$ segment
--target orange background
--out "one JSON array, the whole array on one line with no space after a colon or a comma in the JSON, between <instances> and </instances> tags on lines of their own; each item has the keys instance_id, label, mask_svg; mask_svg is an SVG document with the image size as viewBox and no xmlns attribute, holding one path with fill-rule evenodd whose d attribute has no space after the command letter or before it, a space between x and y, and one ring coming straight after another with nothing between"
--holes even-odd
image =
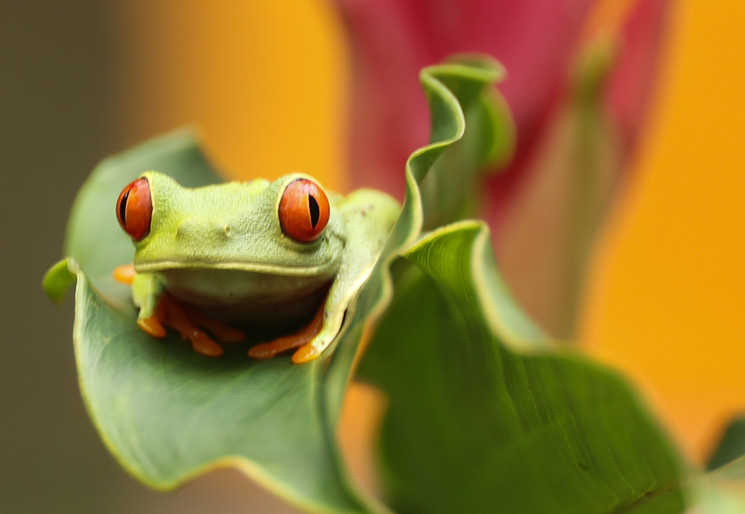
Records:
<instances>
[{"instance_id":1,"label":"orange background","mask_svg":"<svg viewBox=\"0 0 745 514\"><path fill-rule=\"evenodd\" d=\"M652 118L642 137L644 142L634 167L635 180L625 192L601 247L591 279L584 336L593 351L625 370L640 385L688 453L698 459L709 451L722 424L733 414L745 411L745 374L741 371L745 357L745 200L745 148L742 143L745 130L745 70L742 65L745 54L745 3L735 0L717 2L695 1L678 2L667 44L667 52Z\"/></svg>"},{"instance_id":2,"label":"orange background","mask_svg":"<svg viewBox=\"0 0 745 514\"><path fill-rule=\"evenodd\" d=\"M175 2L138 1L117 3L115 17L119 58L119 125L125 137L134 144L147 137L171 130L183 124L193 124L200 128L213 157L229 176L247 178L275 178L293 171L309 173L325 184L341 189L343 185L342 160L343 141L341 124L347 83L342 29L329 2L309 0L295 0L291 3L232 0L217 2L190 0Z\"/></svg>"},{"instance_id":3,"label":"orange background","mask_svg":"<svg viewBox=\"0 0 745 514\"><path fill-rule=\"evenodd\" d=\"M740 141L745 135L745 32L745 4L739 0L710 1L676 1L651 120L642 135L643 144L634 158L633 178L613 215L593 268L582 339L593 353L626 371L642 389L675 437L693 458L700 461L726 417L744 407L745 374L740 372L744 343L745 272L742 265L745 236L745 152ZM292 10L282 3L233 1L208 4L194 0L176 3L138 1L119 4L120 99L122 136L131 143L191 121L201 126L212 154L231 176L271 178L290 171L307 171L337 189L344 189L343 150L343 110L348 92L346 56L342 31L328 3L306 0L293 2ZM158 46L150 42L154 32L159 36Z\"/></svg>"}]
</instances>

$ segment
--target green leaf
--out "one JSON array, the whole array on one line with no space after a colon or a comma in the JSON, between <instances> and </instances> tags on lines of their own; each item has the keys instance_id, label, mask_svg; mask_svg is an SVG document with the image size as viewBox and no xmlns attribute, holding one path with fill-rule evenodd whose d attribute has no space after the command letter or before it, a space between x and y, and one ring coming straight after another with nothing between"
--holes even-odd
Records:
<instances>
[{"instance_id":1,"label":"green leaf","mask_svg":"<svg viewBox=\"0 0 745 514\"><path fill-rule=\"evenodd\" d=\"M624 381L611 371L571 353L554 349L522 315L499 280L486 226L478 222L461 222L430 233L404 254L409 265L397 287L396 296L378 328L363 364L363 375L387 393L389 403L379 442L388 500L396 512L618 512L622 511L675 512L682 510L681 473L675 452Z\"/></svg>"},{"instance_id":2,"label":"green leaf","mask_svg":"<svg viewBox=\"0 0 745 514\"><path fill-rule=\"evenodd\" d=\"M388 410L383 423L380 448L386 494L396 512L609 512L613 511L676 512L684 508L680 463L673 448L626 383L614 372L552 345L513 301L495 264L486 226L476 222L463 222L436 230L412 246L396 264L396 294L380 324L362 362L359 376L379 386L388 396ZM410 158L405 205L422 207L419 186L430 166L420 166L417 152ZM433 219L429 214L413 211L401 215L403 219ZM433 169L441 175L457 170L436 162ZM430 195L423 208L437 208L429 189L423 188L422 194ZM472 159L465 173L473 173L479 159ZM450 126L458 130L457 116ZM456 94L463 89L450 87Z\"/></svg>"},{"instance_id":3,"label":"green leaf","mask_svg":"<svg viewBox=\"0 0 745 514\"><path fill-rule=\"evenodd\" d=\"M62 301L64 295L70 287L75 284L75 274L69 268L68 259L63 259L53 266L45 275L42 282L43 289L49 298L53 301L58 302Z\"/></svg>"},{"instance_id":4,"label":"green leaf","mask_svg":"<svg viewBox=\"0 0 745 514\"><path fill-rule=\"evenodd\" d=\"M421 78L428 91L447 90L455 96L462 110L462 121L453 119L454 126L433 123L432 136L436 141L446 130L457 131L459 137L433 165L420 185L425 214L424 229L431 229L475 214L481 199L483 172L507 163L512 156L515 142L515 130L509 109L501 95L491 86L504 78L505 72L501 65L493 60L476 56L458 56L448 64L423 69ZM433 113L448 107L439 103L439 95L429 99ZM470 80L465 82L457 78L466 74Z\"/></svg>"},{"instance_id":5,"label":"green leaf","mask_svg":"<svg viewBox=\"0 0 745 514\"><path fill-rule=\"evenodd\" d=\"M234 466L300 507L327 512L357 512L384 509L358 492L349 480L341 462L335 436L339 412L365 324L380 313L391 295L389 268L392 258L419 236L422 220L421 202L414 176L424 176L438 155L463 134L464 118L456 96L438 79L430 78L430 73L442 75L453 89L468 91L484 87L484 71L461 66L445 66L423 74L423 83L433 110L433 143L415 153L407 164L407 199L376 268L345 319L343 330L333 348L311 363L293 366L284 356L266 361L250 361L243 350L227 348L225 357L215 361L196 354L173 334L161 341L152 339L137 328L129 290L111 279L114 267L131 261L132 247L126 235L116 225L114 207L120 189L148 168L166 172L188 187L216 181L218 176L202 154L191 132L178 132L145 144L104 161L80 190L69 224L65 251L78 279L74 330L75 348L82 394L92 419L107 447L130 473L156 489L170 489L199 474L219 466Z\"/></svg>"},{"instance_id":6,"label":"green leaf","mask_svg":"<svg viewBox=\"0 0 745 514\"><path fill-rule=\"evenodd\" d=\"M173 336L164 342L154 341L138 328L132 315L109 308L84 275L80 274L76 297L75 344L82 391L93 420L107 445L128 471L156 489L170 489L182 482L215 467L234 466L289 500L311 509L341 511L366 510L348 487L328 433L317 390L323 369L323 361L295 367L283 358L259 363L247 360L243 352L214 360L205 359Z\"/></svg>"},{"instance_id":7,"label":"green leaf","mask_svg":"<svg viewBox=\"0 0 745 514\"><path fill-rule=\"evenodd\" d=\"M722 436L718 446L707 463L707 469L713 470L725 465L745 455L745 418L741 417L737 417L728 424Z\"/></svg>"}]
</instances>

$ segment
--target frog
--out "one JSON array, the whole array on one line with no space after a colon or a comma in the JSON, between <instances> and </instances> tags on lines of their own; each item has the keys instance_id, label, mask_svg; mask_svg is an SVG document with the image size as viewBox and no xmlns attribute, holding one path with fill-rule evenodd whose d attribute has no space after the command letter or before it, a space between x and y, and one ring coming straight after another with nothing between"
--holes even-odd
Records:
<instances>
[{"instance_id":1,"label":"frog","mask_svg":"<svg viewBox=\"0 0 745 514\"><path fill-rule=\"evenodd\" d=\"M232 181L197 187L184 187L167 174L148 170L126 186L117 199L116 212L119 223L134 245L133 262L115 268L113 277L131 287L133 305L138 309L137 324L146 333L157 338L165 337L169 329L177 331L200 354L216 358L224 354L223 344L244 341L247 327L280 327L280 335L251 346L247 353L251 358L264 360L293 349L291 363L302 364L316 359L333 344L342 329L344 319L371 274L400 211L400 204L385 192L361 188L344 195L328 191L310 175L295 172L273 180Z\"/></svg>"}]
</instances>

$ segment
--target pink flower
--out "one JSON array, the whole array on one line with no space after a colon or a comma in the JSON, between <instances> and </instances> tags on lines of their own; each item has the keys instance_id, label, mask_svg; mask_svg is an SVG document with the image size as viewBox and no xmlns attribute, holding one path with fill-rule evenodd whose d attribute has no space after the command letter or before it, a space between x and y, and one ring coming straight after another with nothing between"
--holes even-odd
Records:
<instances>
[{"instance_id":1,"label":"pink flower","mask_svg":"<svg viewBox=\"0 0 745 514\"><path fill-rule=\"evenodd\" d=\"M556 334L571 335L575 323L584 267L599 223L612 196L641 128L656 64L660 35L667 8L666 0L609 1L571 0L336 0L348 29L354 73L351 95L349 158L352 186L374 186L400 196L403 190L403 166L410 152L426 143L430 129L427 109L417 78L420 69L455 53L476 52L492 55L504 65L509 76L499 87L512 111L517 129L517 142L513 160L502 174L490 180L487 208L483 214L493 227L495 246L502 268L516 295L538 320Z\"/></svg>"}]
</instances>

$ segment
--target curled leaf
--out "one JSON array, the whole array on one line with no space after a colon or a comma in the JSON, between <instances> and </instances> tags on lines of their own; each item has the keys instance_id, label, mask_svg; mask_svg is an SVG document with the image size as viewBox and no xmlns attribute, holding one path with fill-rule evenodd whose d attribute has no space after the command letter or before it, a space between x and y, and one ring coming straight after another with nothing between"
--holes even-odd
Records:
<instances>
[{"instance_id":1,"label":"curled leaf","mask_svg":"<svg viewBox=\"0 0 745 514\"><path fill-rule=\"evenodd\" d=\"M387 496L396 512L487 512L497 505L506 512L617 512L643 508L650 512L677 512L683 508L682 473L675 451L628 386L616 373L571 353L554 348L522 314L501 284L492 255L488 229L481 222L462 222L433 231L403 254L408 263L392 304L382 320L361 370L361 376L386 392L389 408L383 423L380 446Z\"/></svg>"}]
</instances>

